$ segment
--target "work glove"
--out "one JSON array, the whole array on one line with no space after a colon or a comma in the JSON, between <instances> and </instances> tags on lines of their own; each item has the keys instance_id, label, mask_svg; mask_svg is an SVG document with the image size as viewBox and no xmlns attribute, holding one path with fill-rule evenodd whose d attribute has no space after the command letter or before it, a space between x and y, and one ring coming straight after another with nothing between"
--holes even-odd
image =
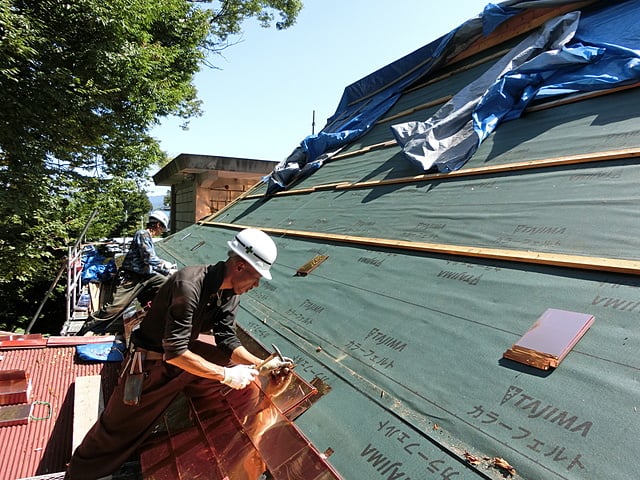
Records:
<instances>
[{"instance_id":1,"label":"work glove","mask_svg":"<svg viewBox=\"0 0 640 480\"><path fill-rule=\"evenodd\" d=\"M161 269L165 272L167 272L167 275L171 275L177 271L177 264L173 263L173 264L167 261L163 260L161 265Z\"/></svg>"},{"instance_id":2,"label":"work glove","mask_svg":"<svg viewBox=\"0 0 640 480\"><path fill-rule=\"evenodd\" d=\"M282 357L282 359L276 356L259 366L259 376L265 376L272 373L274 374L285 373L289 373L287 372L295 366L293 360L287 357Z\"/></svg>"},{"instance_id":3,"label":"work glove","mask_svg":"<svg viewBox=\"0 0 640 480\"><path fill-rule=\"evenodd\" d=\"M224 379L220 382L236 390L242 389L248 386L258 374L258 370L254 367L250 365L236 365L236 366L224 368Z\"/></svg>"}]
</instances>

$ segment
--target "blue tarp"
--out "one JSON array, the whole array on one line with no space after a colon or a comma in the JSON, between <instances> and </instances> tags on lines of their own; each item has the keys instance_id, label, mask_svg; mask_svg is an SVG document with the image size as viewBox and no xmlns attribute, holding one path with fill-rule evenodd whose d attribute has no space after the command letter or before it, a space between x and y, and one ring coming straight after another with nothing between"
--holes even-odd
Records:
<instances>
[{"instance_id":1,"label":"blue tarp","mask_svg":"<svg viewBox=\"0 0 640 480\"><path fill-rule=\"evenodd\" d=\"M410 122L392 126L392 130L406 157L424 171L435 169L441 172L457 170L474 154L481 142L495 130L501 122L519 118L531 101L569 93L602 90L637 82L640 78L640 27L636 20L640 12L640 0L628 0L612 6L603 4L604 10L596 9L585 12L572 12L548 22L543 29L532 34L509 53L470 87L464 89L430 118L422 122Z\"/></svg>"},{"instance_id":2,"label":"blue tarp","mask_svg":"<svg viewBox=\"0 0 640 480\"><path fill-rule=\"evenodd\" d=\"M117 272L117 268L113 258L108 259L101 255L95 246L85 246L82 255L82 260L83 268L81 276L83 285L92 282L110 281Z\"/></svg>"},{"instance_id":3,"label":"blue tarp","mask_svg":"<svg viewBox=\"0 0 640 480\"><path fill-rule=\"evenodd\" d=\"M434 168L444 172L459 169L477 149L480 142L474 130L473 113L485 93L502 75L517 68L546 51L560 48L572 38L579 20L579 12L574 12L551 20L541 29L531 34L495 63L489 70L461 90L432 116L424 121L415 121L392 125L391 129L397 141L402 147L404 156L422 170L427 171ZM491 107L500 108L499 102L511 103L511 99L496 97Z\"/></svg>"},{"instance_id":4,"label":"blue tarp","mask_svg":"<svg viewBox=\"0 0 640 480\"><path fill-rule=\"evenodd\" d=\"M640 45L640 27L637 23L640 6L640 0L601 2L605 10L574 17L565 17L562 32L557 31L558 19L554 19L556 29L552 34L565 36L547 37L544 46L530 43L540 38L540 32L535 32L525 44L526 55L522 56L523 45L496 63L500 68L492 70L493 78L484 78L484 90L477 92L482 85L469 88L446 105L433 117L420 126L415 122L393 126L393 133L408 159L424 170L435 168L441 171L450 171L461 167L476 150L480 142L496 128L500 121L517 118L535 97L564 94L568 91L588 91L613 87L638 80L638 49ZM446 35L347 87L334 114L319 134L306 137L287 159L280 163L268 177L267 197L283 190L321 167L328 154L348 144L370 129L378 119L394 105L403 89L453 57L483 35L488 35L503 22L527 9L558 6L577 2L566 0L541 0L535 1L511 0L496 4L488 4L481 15L466 22ZM452 110L457 118L451 123ZM575 20L575 25L565 25Z\"/></svg>"},{"instance_id":5,"label":"blue tarp","mask_svg":"<svg viewBox=\"0 0 640 480\"><path fill-rule=\"evenodd\" d=\"M632 0L604 10L582 15L571 43L556 50L546 51L498 79L484 95L473 115L474 128L481 142L494 130L499 122L518 118L533 99L575 92L585 92L606 89L640 81L640 26L637 21L640 16L640 2Z\"/></svg>"},{"instance_id":6,"label":"blue tarp","mask_svg":"<svg viewBox=\"0 0 640 480\"><path fill-rule=\"evenodd\" d=\"M474 37L467 30L479 32L481 28L481 20L478 16L435 41L361 79L347 87L333 116L329 118L324 128L317 134L306 137L287 159L280 163L268 177L267 197L285 189L298 180L309 175L322 166L325 159L323 155L350 143L370 129L380 117L394 105L404 88L423 76L448 56L456 53L464 47L463 40L451 41L457 37L466 38Z\"/></svg>"},{"instance_id":7,"label":"blue tarp","mask_svg":"<svg viewBox=\"0 0 640 480\"><path fill-rule=\"evenodd\" d=\"M121 362L124 358L124 353L126 349L125 345L122 341L116 340L117 341L92 344L76 345L76 352L81 360L93 362L93 361L102 362Z\"/></svg>"}]
</instances>

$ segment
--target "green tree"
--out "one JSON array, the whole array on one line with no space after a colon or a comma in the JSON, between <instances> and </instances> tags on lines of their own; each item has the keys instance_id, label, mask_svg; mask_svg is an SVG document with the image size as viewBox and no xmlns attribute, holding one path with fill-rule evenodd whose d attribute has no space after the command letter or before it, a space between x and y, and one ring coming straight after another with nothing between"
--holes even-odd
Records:
<instances>
[{"instance_id":1,"label":"green tree","mask_svg":"<svg viewBox=\"0 0 640 480\"><path fill-rule=\"evenodd\" d=\"M0 137L0 305L0 329L23 325L40 301L36 294L56 276L68 248L76 239L93 209L100 213L89 233L93 239L136 228L141 209L150 208L143 193L151 166L168 160L149 132L164 116L173 115L188 119L201 113L193 78L196 72L229 45L230 37L241 32L242 23L249 18L279 29L292 26L303 4L298 0L235 0L218 2L177 0L0 0Z\"/></svg>"}]
</instances>

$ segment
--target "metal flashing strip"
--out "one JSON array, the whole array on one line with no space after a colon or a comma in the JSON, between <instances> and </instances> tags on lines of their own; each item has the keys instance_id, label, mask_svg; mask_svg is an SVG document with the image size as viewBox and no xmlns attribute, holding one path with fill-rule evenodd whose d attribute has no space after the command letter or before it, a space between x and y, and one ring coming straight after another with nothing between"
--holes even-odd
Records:
<instances>
[{"instance_id":1,"label":"metal flashing strip","mask_svg":"<svg viewBox=\"0 0 640 480\"><path fill-rule=\"evenodd\" d=\"M47 346L47 339L42 336L42 334L11 334L0 336L0 349L32 348L42 348Z\"/></svg>"},{"instance_id":2,"label":"metal flashing strip","mask_svg":"<svg viewBox=\"0 0 640 480\"><path fill-rule=\"evenodd\" d=\"M317 255L307 262L296 271L296 276L306 276L318 267L322 263L330 257L323 255Z\"/></svg>"},{"instance_id":3,"label":"metal flashing strip","mask_svg":"<svg viewBox=\"0 0 640 480\"><path fill-rule=\"evenodd\" d=\"M267 233L325 241L330 241L403 250L488 259L522 263L546 265L584 270L593 270L627 274L640 274L640 261L611 258L561 254L537 251L526 250L500 249L459 245L416 242L394 239L363 237L353 235L333 234L325 232L317 232L272 228L261 226L252 226L261 229ZM241 225L207 221L207 225L235 229L242 229L251 227Z\"/></svg>"}]
</instances>

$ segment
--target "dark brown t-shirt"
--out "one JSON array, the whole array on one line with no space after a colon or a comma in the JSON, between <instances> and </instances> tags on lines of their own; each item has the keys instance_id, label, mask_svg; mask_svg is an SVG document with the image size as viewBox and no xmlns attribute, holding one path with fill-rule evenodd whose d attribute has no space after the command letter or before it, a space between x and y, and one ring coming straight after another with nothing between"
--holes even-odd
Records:
<instances>
[{"instance_id":1,"label":"dark brown t-shirt","mask_svg":"<svg viewBox=\"0 0 640 480\"><path fill-rule=\"evenodd\" d=\"M174 274L162 285L144 319L132 335L133 342L136 346L159 352L164 352L167 359L174 358L185 352L201 333L213 334L218 347L230 353L241 344L235 333L235 316L240 297L229 290L220 291L220 302L218 298L219 288L224 278L225 262L220 262L214 265L187 266Z\"/></svg>"}]
</instances>

